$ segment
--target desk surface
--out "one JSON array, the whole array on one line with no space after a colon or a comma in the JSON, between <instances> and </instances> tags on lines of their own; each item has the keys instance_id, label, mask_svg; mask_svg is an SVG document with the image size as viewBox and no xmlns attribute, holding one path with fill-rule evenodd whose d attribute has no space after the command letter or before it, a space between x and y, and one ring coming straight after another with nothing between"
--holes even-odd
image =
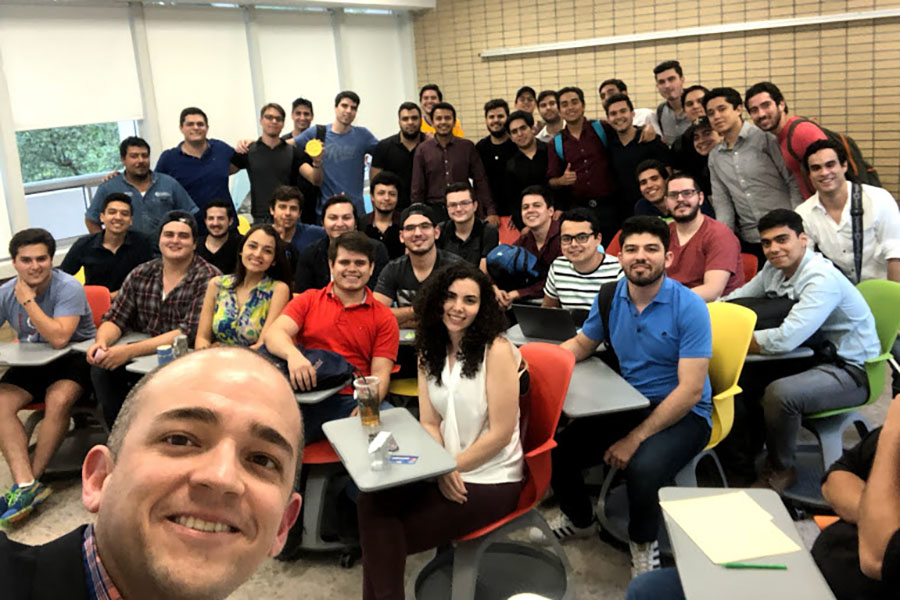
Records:
<instances>
[{"instance_id":1,"label":"desk surface","mask_svg":"<svg viewBox=\"0 0 900 600\"><path fill-rule=\"evenodd\" d=\"M125 370L133 373L137 373L143 375L148 373L159 366L158 358L156 354L140 356L136 358L125 366Z\"/></svg>"},{"instance_id":2,"label":"desk surface","mask_svg":"<svg viewBox=\"0 0 900 600\"><path fill-rule=\"evenodd\" d=\"M662 511L676 561L685 596L694 600L720 600L725 597L735 600L764 598L768 600L834 600L834 596L807 550L747 561L757 563L774 563L786 565L788 570L727 569L713 563L691 539L666 513ZM803 548L803 543L780 498L774 491L763 489L746 489L747 494L774 517L774 523L795 542ZM665 487L659 490L659 498L663 501L702 497L714 494L734 492L734 489Z\"/></svg>"},{"instance_id":3,"label":"desk surface","mask_svg":"<svg viewBox=\"0 0 900 600\"><path fill-rule=\"evenodd\" d=\"M126 332L114 345L128 344L145 340L150 338L148 334L136 332ZM70 346L73 350L86 353L90 346L94 344L96 340L93 339L75 343Z\"/></svg>"},{"instance_id":4,"label":"desk surface","mask_svg":"<svg viewBox=\"0 0 900 600\"><path fill-rule=\"evenodd\" d=\"M572 376L563 408L563 412L570 418L574 418L627 411L647 407L650 403L645 397L598 357L591 357L575 364Z\"/></svg>"},{"instance_id":5,"label":"desk surface","mask_svg":"<svg viewBox=\"0 0 900 600\"><path fill-rule=\"evenodd\" d=\"M557 345L561 344L563 340L558 340L539 338L533 338L524 335L519 324L517 324L510 327L504 334L507 339L516 346L521 346L531 342L542 342Z\"/></svg>"},{"instance_id":6,"label":"desk surface","mask_svg":"<svg viewBox=\"0 0 900 600\"><path fill-rule=\"evenodd\" d=\"M351 417L330 421L323 424L322 429L350 475L360 490L367 492L382 490L433 477L453 471L456 467L456 461L435 441L405 408L393 408L381 412L382 430L391 432L398 446L397 454L419 456L415 464L402 464L388 463L384 471L372 471L368 451L368 437L361 424L359 417Z\"/></svg>"},{"instance_id":7,"label":"desk surface","mask_svg":"<svg viewBox=\"0 0 900 600\"><path fill-rule=\"evenodd\" d=\"M54 349L48 342L6 342L0 344L0 365L7 366L42 366L50 363L71 351L71 346L67 346L61 349Z\"/></svg>"},{"instance_id":8,"label":"desk surface","mask_svg":"<svg viewBox=\"0 0 900 600\"><path fill-rule=\"evenodd\" d=\"M409 328L399 328L399 344L402 346L406 345L411 346L415 345L415 329Z\"/></svg>"},{"instance_id":9,"label":"desk surface","mask_svg":"<svg viewBox=\"0 0 900 600\"><path fill-rule=\"evenodd\" d=\"M808 358L814 356L814 350L805 346L801 346L789 352L778 354L748 354L746 357L745 362L749 363L796 359L803 358Z\"/></svg>"},{"instance_id":10,"label":"desk surface","mask_svg":"<svg viewBox=\"0 0 900 600\"><path fill-rule=\"evenodd\" d=\"M316 404L332 396L345 387L352 381L349 378L346 382L340 385L333 387L305 392L295 391L295 398L299 404Z\"/></svg>"}]
</instances>

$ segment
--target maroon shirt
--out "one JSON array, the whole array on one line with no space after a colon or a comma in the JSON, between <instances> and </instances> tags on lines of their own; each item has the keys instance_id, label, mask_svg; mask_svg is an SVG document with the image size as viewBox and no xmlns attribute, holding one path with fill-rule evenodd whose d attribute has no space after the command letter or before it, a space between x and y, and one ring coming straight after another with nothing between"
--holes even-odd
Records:
<instances>
[{"instance_id":1,"label":"maroon shirt","mask_svg":"<svg viewBox=\"0 0 900 600\"><path fill-rule=\"evenodd\" d=\"M549 143L547 179L561 177L568 163L576 173L577 180L570 186L563 186L570 190L573 198L584 199L597 199L613 196L615 192L615 180L612 174L608 152L589 121L585 119L580 138L576 139L569 133L568 126L561 131L564 161L557 155L554 140ZM612 133L607 129L608 136Z\"/></svg>"},{"instance_id":2,"label":"maroon shirt","mask_svg":"<svg viewBox=\"0 0 900 600\"><path fill-rule=\"evenodd\" d=\"M483 164L474 144L469 140L452 136L446 146L441 146L435 138L427 139L417 146L413 160L411 202L424 202L443 206L445 202L445 191L447 186L452 183L468 181L471 177L474 184L474 198L486 215L495 215L496 211L491 198Z\"/></svg>"},{"instance_id":3,"label":"maroon shirt","mask_svg":"<svg viewBox=\"0 0 900 600\"><path fill-rule=\"evenodd\" d=\"M551 220L547 238L542 248L538 250L535 236L531 230L521 236L513 244L522 247L537 257L537 267L540 273L540 280L518 291L522 299L542 298L544 286L549 269L554 260L561 255L560 226L558 220Z\"/></svg>"},{"instance_id":4,"label":"maroon shirt","mask_svg":"<svg viewBox=\"0 0 900 600\"><path fill-rule=\"evenodd\" d=\"M667 270L667 275L690 289L703 284L705 271L718 270L728 271L731 275L722 294L723 296L740 287L745 283L740 252L740 242L730 228L714 219L704 215L701 227L683 247L679 243L675 222L669 223L670 235L670 250L674 256L672 264Z\"/></svg>"}]
</instances>

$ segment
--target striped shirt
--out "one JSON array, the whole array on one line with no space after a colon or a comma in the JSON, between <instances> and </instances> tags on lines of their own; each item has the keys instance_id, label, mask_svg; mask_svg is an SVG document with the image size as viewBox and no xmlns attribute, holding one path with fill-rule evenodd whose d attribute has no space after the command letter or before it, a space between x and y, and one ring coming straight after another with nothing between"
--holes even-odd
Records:
<instances>
[{"instance_id":1,"label":"striped shirt","mask_svg":"<svg viewBox=\"0 0 900 600\"><path fill-rule=\"evenodd\" d=\"M596 269L588 273L581 273L576 271L570 260L563 256L556 258L550 266L543 293L550 298L557 299L562 307L569 310L578 309L590 310L595 296L603 283L620 279L623 275L621 268L615 257L605 254L601 262Z\"/></svg>"},{"instance_id":2,"label":"striped shirt","mask_svg":"<svg viewBox=\"0 0 900 600\"><path fill-rule=\"evenodd\" d=\"M93 525L89 525L85 530L83 540L83 555L90 597L94 600L121 600L122 597L104 567L97 551Z\"/></svg>"}]
</instances>

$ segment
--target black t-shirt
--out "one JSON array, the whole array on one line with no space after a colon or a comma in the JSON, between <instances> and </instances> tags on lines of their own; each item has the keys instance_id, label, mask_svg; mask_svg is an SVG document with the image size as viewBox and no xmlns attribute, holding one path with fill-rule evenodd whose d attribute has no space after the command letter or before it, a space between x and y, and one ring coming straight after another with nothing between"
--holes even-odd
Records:
<instances>
[{"instance_id":1,"label":"black t-shirt","mask_svg":"<svg viewBox=\"0 0 900 600\"><path fill-rule=\"evenodd\" d=\"M399 224L400 214L396 209L393 214L393 223L383 232L376 227L373 223L374 213L368 213L365 233L371 238L379 241L384 244L387 249L388 255L391 260L399 257L405 254L405 246L399 239L400 228Z\"/></svg>"},{"instance_id":2,"label":"black t-shirt","mask_svg":"<svg viewBox=\"0 0 900 600\"><path fill-rule=\"evenodd\" d=\"M642 127L637 127L634 138L627 145L623 145L616 134L610 135L608 148L611 163L616 180L617 193L623 208L626 212L620 216L624 217L631 216L627 211L634 206L633 199L641 197L637 176L635 172L638 165L645 160L652 159L658 160L668 165L671 161L669 147L658 138L650 142L639 142Z\"/></svg>"},{"instance_id":3,"label":"black t-shirt","mask_svg":"<svg viewBox=\"0 0 900 600\"><path fill-rule=\"evenodd\" d=\"M523 190L532 185L541 185L549 189L547 176L548 160L548 145L538 139L535 155L530 159L519 150L506 162L506 209L519 229L523 228L521 216L521 195Z\"/></svg>"},{"instance_id":4,"label":"black t-shirt","mask_svg":"<svg viewBox=\"0 0 900 600\"><path fill-rule=\"evenodd\" d=\"M415 148L411 151L404 146L401 139L402 134L398 133L380 141L376 146L372 158L372 167L392 172L401 179L403 186L399 191L398 200L396 211L400 212L410 204L410 196ZM420 133L418 144L425 139L425 135Z\"/></svg>"},{"instance_id":5,"label":"black t-shirt","mask_svg":"<svg viewBox=\"0 0 900 600\"><path fill-rule=\"evenodd\" d=\"M235 272L237 261L237 255L243 236L236 231L229 231L226 241L219 249L216 253L210 252L205 243L208 236L205 236L198 241L197 249L197 253L208 262L216 267L224 274L231 274Z\"/></svg>"},{"instance_id":6,"label":"black t-shirt","mask_svg":"<svg viewBox=\"0 0 900 600\"><path fill-rule=\"evenodd\" d=\"M411 306L416 293L424 282L417 279L412 267L409 255L405 255L391 261L382 271L373 292L382 294L394 300L398 307ZM457 255L437 250L436 258L432 273L444 266L461 260Z\"/></svg>"},{"instance_id":7,"label":"black t-shirt","mask_svg":"<svg viewBox=\"0 0 900 600\"><path fill-rule=\"evenodd\" d=\"M506 180L506 165L510 158L519 152L517 147L511 138L500 144L494 144L489 135L477 142L475 146L482 161L489 186L492 199L498 215L507 216L511 214L507 201L507 196L505 188ZM480 207L483 212L487 207Z\"/></svg>"},{"instance_id":8,"label":"black t-shirt","mask_svg":"<svg viewBox=\"0 0 900 600\"><path fill-rule=\"evenodd\" d=\"M304 194L304 207L315 207L315 197L308 199L307 195L315 195L311 190L318 190L299 174L299 167L303 164L312 164L312 158L301 149L282 141L272 149L259 139L251 144L247 153L243 154L235 152L230 162L239 168L247 169L251 187L251 213L255 220L269 219L269 205L275 188L281 185L299 186Z\"/></svg>"},{"instance_id":9,"label":"black t-shirt","mask_svg":"<svg viewBox=\"0 0 900 600\"><path fill-rule=\"evenodd\" d=\"M149 237L139 231L128 231L122 244L114 254L103 246L103 231L81 237L72 246L67 253L60 267L62 271L74 276L83 266L85 271L85 284L105 286L112 292L119 290L124 280L134 267L154 258L154 245Z\"/></svg>"},{"instance_id":10,"label":"black t-shirt","mask_svg":"<svg viewBox=\"0 0 900 600\"><path fill-rule=\"evenodd\" d=\"M480 265L480 260L498 245L499 241L498 229L492 225L476 218L473 227L472 231L466 240L460 239L455 233L456 224L452 219L439 224L440 236L437 240L437 244L440 249L457 255L477 267Z\"/></svg>"}]
</instances>

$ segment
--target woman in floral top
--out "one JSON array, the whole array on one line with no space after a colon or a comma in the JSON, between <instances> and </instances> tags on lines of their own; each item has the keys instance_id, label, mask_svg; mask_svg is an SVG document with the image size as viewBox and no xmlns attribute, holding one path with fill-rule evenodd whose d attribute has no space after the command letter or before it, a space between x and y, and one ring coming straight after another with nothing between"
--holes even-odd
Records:
<instances>
[{"instance_id":1,"label":"woman in floral top","mask_svg":"<svg viewBox=\"0 0 900 600\"><path fill-rule=\"evenodd\" d=\"M267 224L255 224L241 242L235 273L214 278L209 281L201 314L195 348L200 349L216 344L232 344L248 346L255 349L262 345L263 334L269 323L273 322L290 299L291 277L284 244L272 226Z\"/></svg>"}]
</instances>

